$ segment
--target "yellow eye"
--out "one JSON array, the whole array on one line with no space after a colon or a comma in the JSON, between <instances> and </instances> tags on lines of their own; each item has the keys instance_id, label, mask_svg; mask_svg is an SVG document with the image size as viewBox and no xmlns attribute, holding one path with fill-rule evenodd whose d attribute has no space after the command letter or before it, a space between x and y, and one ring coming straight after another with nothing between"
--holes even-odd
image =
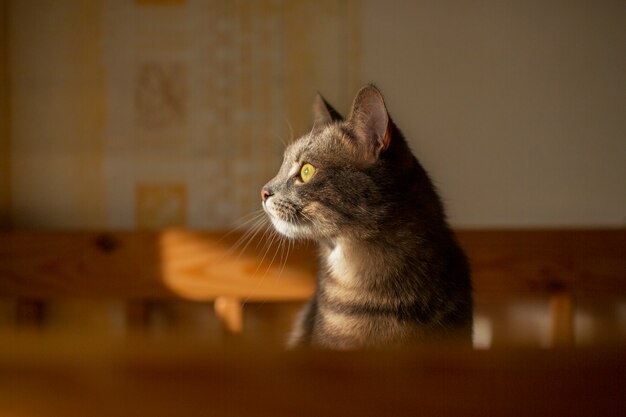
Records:
<instances>
[{"instance_id":1,"label":"yellow eye","mask_svg":"<svg viewBox=\"0 0 626 417\"><path fill-rule=\"evenodd\" d=\"M308 183L311 179L314 174L315 170L315 168L310 164L307 163L302 166L300 173L301 178L304 183Z\"/></svg>"}]
</instances>

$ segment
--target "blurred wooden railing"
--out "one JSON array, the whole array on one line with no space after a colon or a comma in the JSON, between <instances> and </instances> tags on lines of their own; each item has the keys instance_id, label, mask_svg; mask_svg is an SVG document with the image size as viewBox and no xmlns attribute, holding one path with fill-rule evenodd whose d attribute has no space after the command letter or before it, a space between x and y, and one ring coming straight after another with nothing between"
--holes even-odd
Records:
<instances>
[{"instance_id":1,"label":"blurred wooden railing","mask_svg":"<svg viewBox=\"0 0 626 417\"><path fill-rule=\"evenodd\" d=\"M157 343L130 343L119 345L84 340L78 346L75 338L53 341L37 338L30 341L22 339L12 345L0 344L0 415L16 417L100 417L123 416L168 417L172 416L267 417L314 417L511 416L621 416L625 411L626 357L620 348L544 350L534 349L515 349L479 351L438 347L398 351L324 352L284 352L259 348L206 349L185 340L161 340Z\"/></svg>"},{"instance_id":2,"label":"blurred wooden railing","mask_svg":"<svg viewBox=\"0 0 626 417\"><path fill-rule=\"evenodd\" d=\"M436 415L440 416L623 415L625 410L626 360L622 344L572 347L572 319L577 301L592 298L600 301L626 298L626 230L514 231L463 231L457 233L471 261L477 306L495 302L512 303L522 298L549 300L552 324L551 349L506 349L472 350L451 346L429 346L403 351L327 352L283 352L263 343L264 335L251 343L206 344L197 338L195 332L164 334L130 332L121 338L110 337L101 329L59 332L21 325L32 330L0 332L0 414L18 417L37 416L220 416L395 416ZM46 305L70 299L86 300L90 305L113 299L123 300L129 323L144 321L146 304L184 300L211 301L226 330L241 333L243 301L296 301L308 298L313 290L316 265L314 248L308 244L291 248L287 259L276 241L268 247L258 240L237 246L240 235L173 230L158 232L55 233L23 232L0 233L0 300L12 300L18 323L46 322Z\"/></svg>"},{"instance_id":3,"label":"blurred wooden railing","mask_svg":"<svg viewBox=\"0 0 626 417\"><path fill-rule=\"evenodd\" d=\"M145 300L182 299L215 301L216 312L229 331L238 332L242 329L241 301L292 301L308 299L314 288L316 261L314 247L306 244L295 245L257 238L242 242L240 233L214 233L179 230L157 232L0 232L0 298L19 299L19 314L37 316L37 303L48 300L72 298ZM535 297L550 298L554 345L572 343L572 303L579 297L620 297L626 295L626 229L612 230L461 230L456 233L470 260L476 301L501 300Z\"/></svg>"}]
</instances>

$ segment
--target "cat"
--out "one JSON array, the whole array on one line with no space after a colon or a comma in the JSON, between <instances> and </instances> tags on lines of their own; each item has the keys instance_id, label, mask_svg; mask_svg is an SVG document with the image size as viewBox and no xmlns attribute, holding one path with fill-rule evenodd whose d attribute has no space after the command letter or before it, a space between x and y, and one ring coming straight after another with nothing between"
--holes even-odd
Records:
<instances>
[{"instance_id":1,"label":"cat","mask_svg":"<svg viewBox=\"0 0 626 417\"><path fill-rule=\"evenodd\" d=\"M276 231L288 238L313 240L317 242L319 254L319 270L315 293L298 317L288 342L288 347L314 347L334 349L403 346L417 343L454 340L472 343L472 289L468 262L446 220L442 204L428 175L411 152L405 139L388 114L382 93L371 83L358 91L349 114L345 119L318 93L314 103L315 120L312 130L287 147L279 173L261 189L262 205Z\"/></svg>"}]
</instances>

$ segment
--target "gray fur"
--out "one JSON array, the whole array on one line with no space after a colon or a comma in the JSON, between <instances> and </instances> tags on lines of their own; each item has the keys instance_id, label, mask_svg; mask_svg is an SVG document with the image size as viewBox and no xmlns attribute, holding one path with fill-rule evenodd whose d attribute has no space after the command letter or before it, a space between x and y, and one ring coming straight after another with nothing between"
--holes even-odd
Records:
<instances>
[{"instance_id":1,"label":"gray fur","mask_svg":"<svg viewBox=\"0 0 626 417\"><path fill-rule=\"evenodd\" d=\"M311 132L297 140L286 149L283 163L276 177L264 187L264 208L278 231L290 238L315 240L318 244L320 265L316 292L299 317L289 342L290 346L312 346L339 349L401 345L418 342L456 339L471 342L472 304L470 275L467 261L446 221L442 205L426 172L412 154L402 134L389 117L381 94L373 85L367 85L358 92L346 121L319 95L314 105L315 125ZM298 176L304 163L311 163L317 169L310 182L304 184Z\"/></svg>"}]
</instances>

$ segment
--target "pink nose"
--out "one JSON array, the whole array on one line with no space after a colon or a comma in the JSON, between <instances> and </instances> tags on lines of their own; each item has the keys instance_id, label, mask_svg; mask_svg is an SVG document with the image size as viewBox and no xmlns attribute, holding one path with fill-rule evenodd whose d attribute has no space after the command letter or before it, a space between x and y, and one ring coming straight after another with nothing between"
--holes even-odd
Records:
<instances>
[{"instance_id":1,"label":"pink nose","mask_svg":"<svg viewBox=\"0 0 626 417\"><path fill-rule=\"evenodd\" d=\"M263 201L265 201L272 195L268 189L264 188L261 191L261 196Z\"/></svg>"}]
</instances>

